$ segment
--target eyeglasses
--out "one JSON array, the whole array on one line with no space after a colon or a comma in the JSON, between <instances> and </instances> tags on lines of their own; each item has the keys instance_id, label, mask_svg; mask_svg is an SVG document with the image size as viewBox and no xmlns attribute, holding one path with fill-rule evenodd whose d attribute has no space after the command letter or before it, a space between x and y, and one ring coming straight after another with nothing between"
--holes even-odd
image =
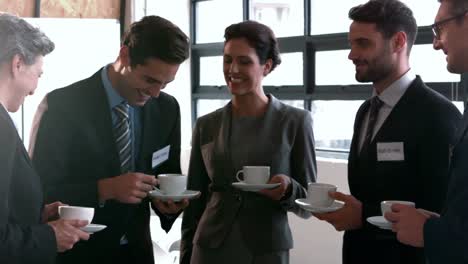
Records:
<instances>
[{"instance_id":1,"label":"eyeglasses","mask_svg":"<svg viewBox=\"0 0 468 264\"><path fill-rule=\"evenodd\" d=\"M465 10L465 11L457 15L444 19L440 21L436 22L430 26L432 30L434 38L438 40L440 40L441 28L442 25L447 23L451 21L459 18L464 16L468 11L468 10Z\"/></svg>"}]
</instances>

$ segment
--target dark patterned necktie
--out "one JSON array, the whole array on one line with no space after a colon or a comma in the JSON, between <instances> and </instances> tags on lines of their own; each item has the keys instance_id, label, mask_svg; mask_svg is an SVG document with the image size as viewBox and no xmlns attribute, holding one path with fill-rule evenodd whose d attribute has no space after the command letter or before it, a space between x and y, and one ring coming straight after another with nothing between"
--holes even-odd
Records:
<instances>
[{"instance_id":1,"label":"dark patterned necktie","mask_svg":"<svg viewBox=\"0 0 468 264\"><path fill-rule=\"evenodd\" d=\"M114 135L116 140L116 144L120 159L121 173L128 173L131 169L132 156L131 149L131 142L129 121L129 105L124 102L114 107L114 111L118 117L117 122L114 127Z\"/></svg>"},{"instance_id":2,"label":"dark patterned necktie","mask_svg":"<svg viewBox=\"0 0 468 264\"><path fill-rule=\"evenodd\" d=\"M376 124L377 119L380 108L383 106L383 102L380 100L378 96L374 96L370 101L369 118L368 124L366 132L364 141L361 149L363 149L370 145L374 132L374 128Z\"/></svg>"}]
</instances>

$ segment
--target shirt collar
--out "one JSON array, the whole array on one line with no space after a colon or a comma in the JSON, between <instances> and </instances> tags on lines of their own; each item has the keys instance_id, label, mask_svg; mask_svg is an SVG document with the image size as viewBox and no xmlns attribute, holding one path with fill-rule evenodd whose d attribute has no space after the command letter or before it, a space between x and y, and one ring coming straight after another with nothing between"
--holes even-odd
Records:
<instances>
[{"instance_id":1,"label":"shirt collar","mask_svg":"<svg viewBox=\"0 0 468 264\"><path fill-rule=\"evenodd\" d=\"M108 68L110 64L109 64L104 67L103 68L101 72L102 82L106 92L107 98L108 96L109 103L111 110L116 106L120 104L125 101L125 99L119 95L119 94L112 85L109 78L108 73Z\"/></svg>"},{"instance_id":2,"label":"shirt collar","mask_svg":"<svg viewBox=\"0 0 468 264\"><path fill-rule=\"evenodd\" d=\"M387 105L393 108L395 106L411 84L416 78L416 76L412 70L410 69L397 80L390 85L378 96L374 88L372 97L377 96Z\"/></svg>"}]
</instances>

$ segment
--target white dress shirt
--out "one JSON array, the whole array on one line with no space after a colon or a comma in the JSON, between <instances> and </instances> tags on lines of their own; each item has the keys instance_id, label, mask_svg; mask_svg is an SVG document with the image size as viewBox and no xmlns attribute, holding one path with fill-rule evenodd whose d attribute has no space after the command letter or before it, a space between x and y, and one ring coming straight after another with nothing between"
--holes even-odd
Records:
<instances>
[{"instance_id":1,"label":"white dress shirt","mask_svg":"<svg viewBox=\"0 0 468 264\"><path fill-rule=\"evenodd\" d=\"M378 95L374 87L373 94L371 98L375 96L378 96L380 100L384 103L380 109L377 118L375 126L373 132L372 139L373 139L395 106L409 87L414 80L416 79L416 75L410 69L403 75L397 80L390 85L379 95ZM369 110L365 117L360 130L359 143L359 150L361 150L364 142L369 120Z\"/></svg>"}]
</instances>

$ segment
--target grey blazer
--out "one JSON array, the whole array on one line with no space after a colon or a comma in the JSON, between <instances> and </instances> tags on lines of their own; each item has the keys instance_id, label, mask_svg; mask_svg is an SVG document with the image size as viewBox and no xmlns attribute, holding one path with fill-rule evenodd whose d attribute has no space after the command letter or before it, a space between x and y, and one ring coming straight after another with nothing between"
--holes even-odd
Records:
<instances>
[{"instance_id":1,"label":"grey blazer","mask_svg":"<svg viewBox=\"0 0 468 264\"><path fill-rule=\"evenodd\" d=\"M233 188L231 184L235 181L236 169L232 166L229 143L230 139L232 112L231 103L220 109L198 119L193 134L191 155L188 176L188 189L201 191L202 195L199 199L193 200L184 212L182 228L181 263L189 263L191 257L193 244L208 248L218 248L222 243L236 218L247 246L252 252L257 253L287 250L293 247L292 235L288 223L287 212L290 211L305 219L311 215L294 204L295 199L305 197L307 184L316 180L316 164L311 116L309 112L286 105L269 94L270 101L259 132L261 136L257 147L265 149L264 153L271 157L258 157L258 160L270 160L259 165L270 166L271 175L282 174L290 176L292 180L292 191L290 196L280 201L275 201L257 193L240 191Z\"/></svg>"}]
</instances>

